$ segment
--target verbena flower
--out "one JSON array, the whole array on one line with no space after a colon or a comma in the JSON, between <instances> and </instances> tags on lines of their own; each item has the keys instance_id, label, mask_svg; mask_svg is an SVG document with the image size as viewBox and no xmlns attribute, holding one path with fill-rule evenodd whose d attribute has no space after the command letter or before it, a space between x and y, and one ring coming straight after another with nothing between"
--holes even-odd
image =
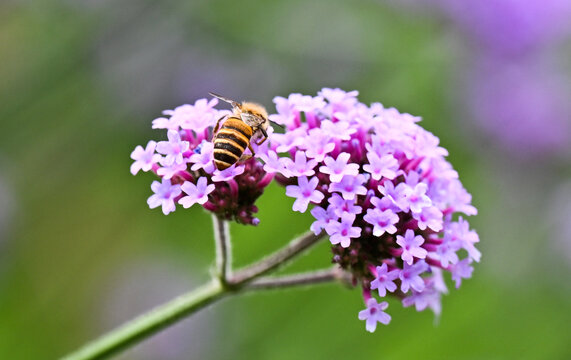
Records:
<instances>
[{"instance_id":1,"label":"verbena flower","mask_svg":"<svg viewBox=\"0 0 571 360\"><path fill-rule=\"evenodd\" d=\"M473 215L478 212L471 204L471 196L463 187L451 165L444 159L448 151L438 146L439 139L416 124L421 119L375 103L368 106L357 101L357 92L325 88L315 97L298 94L274 98L278 113L270 115L270 119L285 126L285 133L278 134L269 129L269 141L256 148L256 157L238 163L221 172L213 166L212 126L226 112L215 109L216 100L199 100L193 105L186 105L164 113L168 116L153 120L153 128L166 130L169 141L149 142L146 149L138 146L133 153L132 173L151 170L163 180L153 182L152 189L156 193L149 198L149 207L161 206L165 214L174 211L176 202L186 207L198 204L224 218L247 224L257 224L255 201L274 177L285 189L285 195L294 199L292 210L303 213L309 211L315 219L310 229L316 234L327 233L332 246L333 261L352 274L354 283L360 285L367 308L359 313L359 318L366 321L366 329L374 332L378 321L387 325L391 318L384 311L389 304L379 299L392 295L402 300L404 306L414 306L419 311L429 308L439 315L441 295L447 292L442 273L449 272L457 287L473 273L472 263L480 260L481 255L474 245L479 241L477 234L459 214Z\"/></svg>"},{"instance_id":2,"label":"verbena flower","mask_svg":"<svg viewBox=\"0 0 571 360\"><path fill-rule=\"evenodd\" d=\"M240 223L256 225L259 221L254 215L258 210L254 203L274 176L263 169L263 164L254 158L238 163L223 171L216 170L213 161L213 146L212 142L213 128L217 120L229 112L225 110L218 110L213 107L219 103L217 99L199 99L193 105L187 104L164 112L165 117L156 118L152 123L153 129L161 129L166 132L167 140L157 142L150 141L145 150L140 146L136 147L130 157L135 161L131 167L131 171L134 175L141 170L152 171L161 178L163 182L155 181L152 187L155 194L149 198L148 203L151 208L161 206L165 214L175 211L177 203L186 208L197 204L227 220L235 220Z\"/></svg>"},{"instance_id":3,"label":"verbena flower","mask_svg":"<svg viewBox=\"0 0 571 360\"><path fill-rule=\"evenodd\" d=\"M478 212L471 204L471 197L463 187L451 165L444 159L448 151L438 146L438 138L418 125L419 118L376 103L368 106L357 101L357 91L345 92L339 89L324 89L315 97L298 94L275 98L277 113L270 117L286 127L286 134L273 136L262 157L268 168L279 173L275 178L286 187L286 195L295 198L293 210L305 213L312 203L311 213L315 220L310 229L316 233L327 231L332 245L333 261L352 273L355 282L362 287L367 308L359 313L359 318L366 321L367 331L375 331L377 321L386 324L391 318L383 312L388 306L386 302L378 302L373 296L385 297L388 293L402 299L404 307L413 305L420 311L430 307L436 314L440 313L440 296L447 291L442 280L442 271L450 273L457 286L472 273L472 262L480 260L480 253L473 245L480 240L477 235L458 214L473 215Z\"/></svg>"}]
</instances>

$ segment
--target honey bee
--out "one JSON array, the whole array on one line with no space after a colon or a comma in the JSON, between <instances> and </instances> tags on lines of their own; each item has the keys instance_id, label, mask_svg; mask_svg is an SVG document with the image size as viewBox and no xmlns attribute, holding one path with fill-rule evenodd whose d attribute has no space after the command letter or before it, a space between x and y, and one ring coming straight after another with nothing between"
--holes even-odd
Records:
<instances>
[{"instance_id":1,"label":"honey bee","mask_svg":"<svg viewBox=\"0 0 571 360\"><path fill-rule=\"evenodd\" d=\"M259 146L266 141L268 137L267 131L270 121L266 109L257 103L245 102L240 103L235 101L213 93L208 94L230 104L233 109L233 113L222 117L217 122L213 132L214 154L214 162L217 169L222 170L227 169L241 159L248 159L254 155L254 151L250 143L253 136L260 132L262 136L254 143ZM253 155L242 155L247 147ZM221 126L221 121L225 119Z\"/></svg>"}]
</instances>

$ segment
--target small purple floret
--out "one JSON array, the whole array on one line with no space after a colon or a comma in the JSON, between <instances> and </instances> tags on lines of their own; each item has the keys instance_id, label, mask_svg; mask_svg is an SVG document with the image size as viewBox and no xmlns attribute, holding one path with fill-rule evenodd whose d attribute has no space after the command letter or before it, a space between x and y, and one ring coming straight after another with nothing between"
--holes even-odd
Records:
<instances>
[{"instance_id":1,"label":"small purple floret","mask_svg":"<svg viewBox=\"0 0 571 360\"><path fill-rule=\"evenodd\" d=\"M414 231L409 229L406 232L404 237L397 234L396 243L401 246L402 250L402 254L401 256L402 260L410 265L413 263L413 258L417 258L422 259L426 258L427 250L426 250L420 246L424 243L424 239L422 236L418 235L415 236Z\"/></svg>"},{"instance_id":2,"label":"small purple floret","mask_svg":"<svg viewBox=\"0 0 571 360\"><path fill-rule=\"evenodd\" d=\"M164 214L166 215L175 210L175 198L181 194L181 186L177 184L172 184L170 180L164 178L162 182L154 181L151 185L151 189L153 190L154 194L149 197L147 201L148 204L151 209L161 206Z\"/></svg>"},{"instance_id":3,"label":"small purple floret","mask_svg":"<svg viewBox=\"0 0 571 360\"><path fill-rule=\"evenodd\" d=\"M144 150L142 146L138 145L131 154L131 158L136 161L131 165L130 172L135 176L141 169L145 172L151 170L153 165L154 165L160 161L162 157L158 154L155 153L156 143L157 142L150 140Z\"/></svg>"},{"instance_id":4,"label":"small purple floret","mask_svg":"<svg viewBox=\"0 0 571 360\"><path fill-rule=\"evenodd\" d=\"M348 164L347 162L349 161L350 155L349 153L340 153L336 160L329 156L325 157L324 160L325 166L321 166L319 169L321 173L329 174L330 182L336 183L340 182L345 175L350 176L358 176L359 166L360 165L352 163Z\"/></svg>"},{"instance_id":5,"label":"small purple floret","mask_svg":"<svg viewBox=\"0 0 571 360\"><path fill-rule=\"evenodd\" d=\"M188 208L196 203L202 205L208 201L208 196L215 188L215 184L207 184L207 177L202 177L198 179L198 180L196 185L192 183L187 181L182 184L181 188L183 192L188 195L183 197L178 201L184 208Z\"/></svg>"},{"instance_id":6,"label":"small purple floret","mask_svg":"<svg viewBox=\"0 0 571 360\"><path fill-rule=\"evenodd\" d=\"M373 333L376 329L378 321L379 322L386 325L390 324L391 316L384 312L388 307L388 303L386 302L377 303L376 298L370 298L367 302L367 308L359 312L358 317L361 320L366 320L366 330Z\"/></svg>"},{"instance_id":7,"label":"small purple floret","mask_svg":"<svg viewBox=\"0 0 571 360\"><path fill-rule=\"evenodd\" d=\"M297 198L293 205L293 211L305 212L310 202L318 203L323 200L324 196L320 191L316 190L316 187L319 181L317 177L313 177L309 181L306 176L298 177L298 185L291 185L286 187L286 196Z\"/></svg>"},{"instance_id":8,"label":"small purple floret","mask_svg":"<svg viewBox=\"0 0 571 360\"><path fill-rule=\"evenodd\" d=\"M375 279L371 282L370 287L372 290L377 289L380 297L385 297L387 290L393 292L398 288L394 282L399 276L399 270L397 269L388 272L388 267L386 263L384 263L380 266L376 266L376 274Z\"/></svg>"},{"instance_id":9,"label":"small purple floret","mask_svg":"<svg viewBox=\"0 0 571 360\"><path fill-rule=\"evenodd\" d=\"M358 238L361 234L361 228L352 226L355 219L355 215L348 213L343 213L340 222L334 221L330 221L325 228L325 229L330 236L330 241L333 245L340 244L343 248L347 248L351 242L351 238Z\"/></svg>"}]
</instances>

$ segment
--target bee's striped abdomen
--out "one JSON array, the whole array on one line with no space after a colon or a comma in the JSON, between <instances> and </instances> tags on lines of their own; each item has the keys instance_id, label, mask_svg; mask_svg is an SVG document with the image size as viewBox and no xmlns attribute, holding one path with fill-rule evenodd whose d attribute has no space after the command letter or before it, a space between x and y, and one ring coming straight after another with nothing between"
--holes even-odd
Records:
<instances>
[{"instance_id":1,"label":"bee's striped abdomen","mask_svg":"<svg viewBox=\"0 0 571 360\"><path fill-rule=\"evenodd\" d=\"M231 166L238 161L245 150L248 146L252 133L252 128L240 119L235 117L229 117L222 125L214 137L214 161L218 170L223 170Z\"/></svg>"}]
</instances>

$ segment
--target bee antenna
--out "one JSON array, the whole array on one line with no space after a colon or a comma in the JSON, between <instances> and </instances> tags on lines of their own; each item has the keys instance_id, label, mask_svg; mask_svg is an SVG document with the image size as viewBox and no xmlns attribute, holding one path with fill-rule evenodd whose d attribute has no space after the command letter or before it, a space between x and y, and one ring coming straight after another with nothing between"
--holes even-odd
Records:
<instances>
[{"instance_id":1,"label":"bee antenna","mask_svg":"<svg viewBox=\"0 0 571 360\"><path fill-rule=\"evenodd\" d=\"M275 121L269 120L271 123L277 126L282 129L285 129L283 125L276 123Z\"/></svg>"},{"instance_id":2,"label":"bee antenna","mask_svg":"<svg viewBox=\"0 0 571 360\"><path fill-rule=\"evenodd\" d=\"M229 99L225 97L212 92L209 92L209 96L210 95L219 99L232 105L232 107L236 107L239 108L241 107L239 103L233 100Z\"/></svg>"}]
</instances>

